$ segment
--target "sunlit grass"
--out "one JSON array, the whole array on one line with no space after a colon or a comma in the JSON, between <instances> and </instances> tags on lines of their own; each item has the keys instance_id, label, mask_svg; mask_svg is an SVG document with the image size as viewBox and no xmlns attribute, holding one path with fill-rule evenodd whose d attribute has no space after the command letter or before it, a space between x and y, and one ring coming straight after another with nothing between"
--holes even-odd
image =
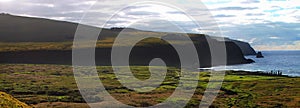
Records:
<instances>
[{"instance_id":1,"label":"sunlit grass","mask_svg":"<svg viewBox=\"0 0 300 108\"><path fill-rule=\"evenodd\" d=\"M71 41L67 41L69 42L0 42L0 52L6 52L23 51L27 51L46 50L70 50L73 48L82 48L91 47L95 45L90 45L90 40L88 45L84 45L84 43L79 45L81 46L75 45L73 47L73 42ZM126 46L132 46L133 40L129 38L119 39L123 41L121 43L117 42L115 42L115 37L108 37L97 41L96 44L96 48L111 48L113 45L117 47ZM167 42L159 38L146 38L141 41L137 42L138 43L133 46L142 46L147 47L155 45L164 45L173 44L180 45L184 45L189 43L188 41L178 40L171 40ZM196 42L197 41L193 42L196 43Z\"/></svg>"},{"instance_id":2,"label":"sunlit grass","mask_svg":"<svg viewBox=\"0 0 300 108\"><path fill-rule=\"evenodd\" d=\"M78 91L77 85L76 85L71 66L65 65L46 65L24 64L0 64L0 90L5 92L11 94L18 99L29 104L39 104L47 102L57 102L78 103L85 104L84 101ZM242 76L235 73L227 72L219 94L216 100L214 101L213 106L220 107L289 107L299 107L300 98L300 78L295 78L280 76L253 75L250 73L243 72ZM115 98L124 103L135 106L146 106L158 104L163 101L172 94L177 87L180 74L180 69L168 66L166 78L158 88L148 93L137 92L126 88L127 87L122 86L116 77L110 66L98 66L97 68L99 76L92 76L96 78L100 78L106 89ZM198 105L205 90L210 74L209 72L201 72L200 75L197 89L192 99L188 105L190 107ZM149 78L150 74L147 66L132 66L131 69L133 74L138 78L143 80ZM100 100L98 100L100 103L103 97L98 96ZM121 71L122 71L122 67L118 67ZM171 100L176 102L176 99Z\"/></svg>"}]
</instances>

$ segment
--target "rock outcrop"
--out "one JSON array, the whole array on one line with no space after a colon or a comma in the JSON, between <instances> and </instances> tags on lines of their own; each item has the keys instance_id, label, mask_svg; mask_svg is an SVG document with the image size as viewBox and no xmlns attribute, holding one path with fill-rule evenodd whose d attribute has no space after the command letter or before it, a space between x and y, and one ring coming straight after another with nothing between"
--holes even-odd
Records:
<instances>
[{"instance_id":1,"label":"rock outcrop","mask_svg":"<svg viewBox=\"0 0 300 108\"><path fill-rule=\"evenodd\" d=\"M259 52L256 54L256 58L264 58L264 55L263 57L262 52Z\"/></svg>"}]
</instances>

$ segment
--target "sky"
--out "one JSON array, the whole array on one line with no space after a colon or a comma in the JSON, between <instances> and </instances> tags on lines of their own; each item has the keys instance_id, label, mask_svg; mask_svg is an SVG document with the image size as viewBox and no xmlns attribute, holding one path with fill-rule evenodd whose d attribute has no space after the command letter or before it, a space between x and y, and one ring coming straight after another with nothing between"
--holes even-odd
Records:
<instances>
[{"instance_id":1,"label":"sky","mask_svg":"<svg viewBox=\"0 0 300 108\"><path fill-rule=\"evenodd\" d=\"M175 0L171 2L168 0L156 0L164 2L160 4L142 3L133 4L136 1L142 1L140 0L131 0L130 4L127 0L53 0L0 0L0 13L8 13L14 15L18 15L34 17L39 17L65 21L76 22L101 27L130 27L147 30L171 32L177 32L181 30L185 32L199 33L203 33L216 36L221 36L243 41L250 43L256 50L300 50L300 0ZM218 34L216 30L222 31ZM198 26L195 22L201 23Z\"/></svg>"}]
</instances>

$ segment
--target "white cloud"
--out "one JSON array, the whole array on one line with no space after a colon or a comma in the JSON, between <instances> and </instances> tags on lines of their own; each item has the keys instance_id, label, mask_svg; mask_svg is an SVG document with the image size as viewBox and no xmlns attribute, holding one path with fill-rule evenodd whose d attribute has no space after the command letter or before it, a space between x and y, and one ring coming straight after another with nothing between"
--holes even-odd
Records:
<instances>
[{"instance_id":1,"label":"white cloud","mask_svg":"<svg viewBox=\"0 0 300 108\"><path fill-rule=\"evenodd\" d=\"M295 0L283 1L273 1L271 2L263 0L244 0L240 1L236 0L202 0L210 10L210 11L218 22L219 23L223 23L219 26L226 27L233 25L244 25L256 23L277 22L295 23L299 22L299 12L296 7L300 5ZM57 17L71 17L65 20L74 19L79 19L91 5L96 4L94 10L98 10L104 13L109 14L114 13L110 10L116 8L117 4L110 3L111 1L104 0L99 3L95 4L95 0L75 0L51 1L30 0L16 1L11 0L9 7L7 3L5 6L0 5L0 10L4 11L9 13L24 14L35 16L50 17L54 18ZM160 15L171 16L173 20L180 21L191 21L186 16L181 14L177 11L173 9L166 7L155 5L153 6L146 6L134 7L129 10L133 12L137 13L128 17L136 18L137 18L138 12L152 12L154 11L159 12ZM201 14L201 11L205 11L205 9L194 9L185 9L188 11L195 14ZM77 11L77 16L64 16L65 13L70 13L70 11ZM53 14L58 13L57 16L48 16L49 13ZM22 7L22 9L15 9L11 7ZM173 11L175 13L169 13ZM150 19L151 17L146 16ZM77 22L78 20L72 21ZM132 20L131 18L127 20ZM197 3L193 3L194 5Z\"/></svg>"},{"instance_id":2,"label":"white cloud","mask_svg":"<svg viewBox=\"0 0 300 108\"><path fill-rule=\"evenodd\" d=\"M25 3L26 5L35 6L41 6L48 7L52 8L56 6L55 5L51 3Z\"/></svg>"},{"instance_id":3,"label":"white cloud","mask_svg":"<svg viewBox=\"0 0 300 108\"><path fill-rule=\"evenodd\" d=\"M291 44L276 45L256 45L253 47L257 50L300 50L300 41L296 41Z\"/></svg>"},{"instance_id":4,"label":"white cloud","mask_svg":"<svg viewBox=\"0 0 300 108\"><path fill-rule=\"evenodd\" d=\"M257 38L246 39L238 38L237 39L237 40L250 43L251 45Z\"/></svg>"},{"instance_id":5,"label":"white cloud","mask_svg":"<svg viewBox=\"0 0 300 108\"><path fill-rule=\"evenodd\" d=\"M220 3L214 2L216 3L210 3L212 2L208 0L204 0L204 3L206 3L208 8L210 9L212 14L216 16L217 15L232 15L237 17L223 18L215 18L221 22L226 22L232 24L251 24L256 23L275 22L296 23L300 22L299 21L299 16L300 14L297 8L298 5L299 7L299 3L296 3L296 0L282 1L277 1L255 0L245 0L241 1L235 0L219 0ZM234 22L229 22L232 21Z\"/></svg>"},{"instance_id":6,"label":"white cloud","mask_svg":"<svg viewBox=\"0 0 300 108\"><path fill-rule=\"evenodd\" d=\"M274 36L272 36L268 38L272 39L280 39L280 37Z\"/></svg>"},{"instance_id":7,"label":"white cloud","mask_svg":"<svg viewBox=\"0 0 300 108\"><path fill-rule=\"evenodd\" d=\"M247 42L251 44L258 38L253 38L251 39L249 39L251 40Z\"/></svg>"},{"instance_id":8,"label":"white cloud","mask_svg":"<svg viewBox=\"0 0 300 108\"><path fill-rule=\"evenodd\" d=\"M90 6L95 4L97 1L93 0L92 1L88 1L80 2L71 3L71 5L78 6L86 5L90 5Z\"/></svg>"}]
</instances>

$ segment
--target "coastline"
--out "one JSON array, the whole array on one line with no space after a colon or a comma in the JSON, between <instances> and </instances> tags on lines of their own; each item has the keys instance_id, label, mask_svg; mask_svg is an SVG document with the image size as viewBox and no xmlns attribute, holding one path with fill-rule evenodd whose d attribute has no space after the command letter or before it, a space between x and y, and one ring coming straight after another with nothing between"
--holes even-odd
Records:
<instances>
[{"instance_id":1,"label":"coastline","mask_svg":"<svg viewBox=\"0 0 300 108\"><path fill-rule=\"evenodd\" d=\"M262 51L264 58L257 58L254 56L246 56L244 57L248 59L252 59L256 62L255 63L247 64L229 65L225 67L223 66L217 67L213 67L209 69L220 70L226 70L241 71L245 71L258 72L256 71L268 73L272 72L276 72L280 71L284 75L299 77L300 75L300 69L299 65L300 61L299 62L300 56L300 51Z\"/></svg>"}]
</instances>

